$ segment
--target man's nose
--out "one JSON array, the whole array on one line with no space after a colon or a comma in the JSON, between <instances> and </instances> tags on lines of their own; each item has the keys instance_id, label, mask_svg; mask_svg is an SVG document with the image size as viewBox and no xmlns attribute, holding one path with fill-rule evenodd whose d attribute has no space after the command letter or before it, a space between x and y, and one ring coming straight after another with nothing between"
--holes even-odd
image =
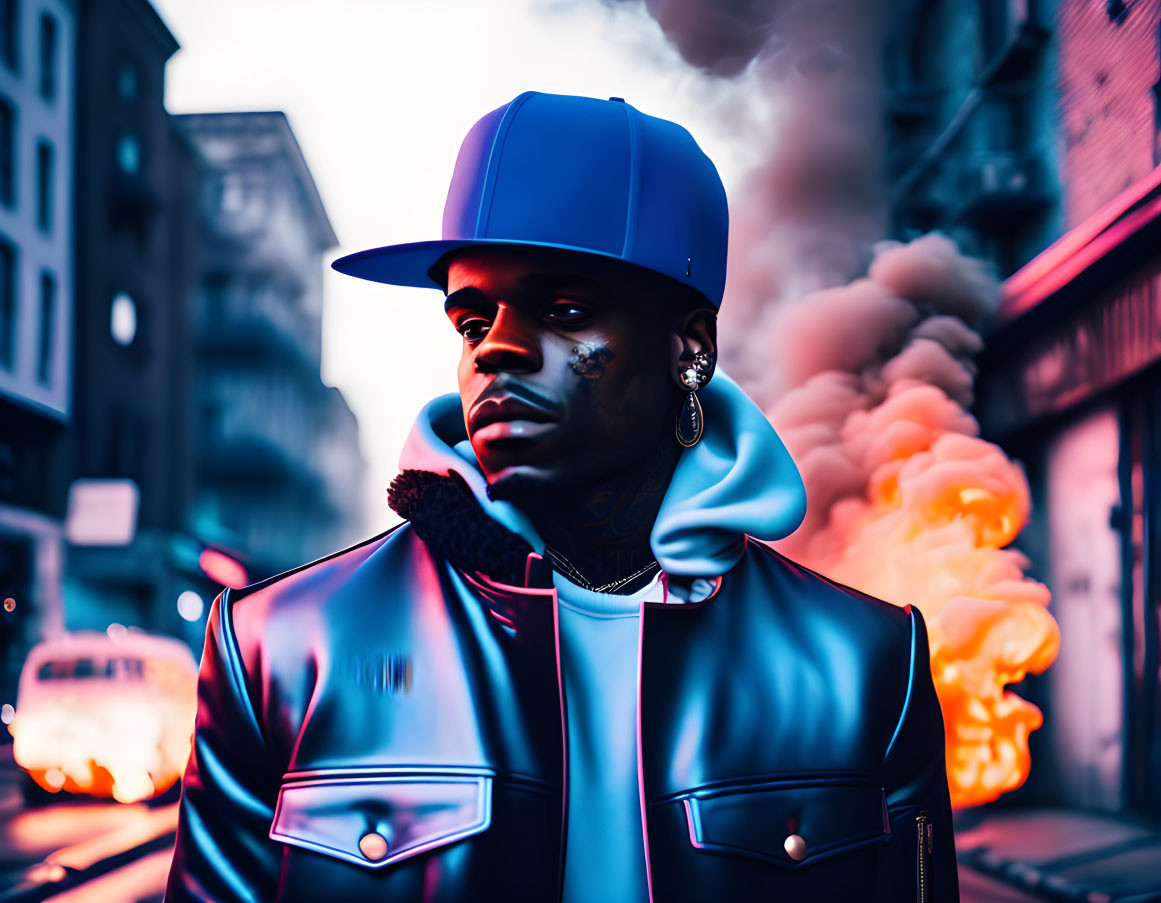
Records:
<instances>
[{"instance_id":1,"label":"man's nose","mask_svg":"<svg viewBox=\"0 0 1161 903\"><path fill-rule=\"evenodd\" d=\"M495 372L503 371L526 372L537 372L543 364L537 321L517 309L501 304L488 331L476 348L475 363L477 370Z\"/></svg>"}]
</instances>

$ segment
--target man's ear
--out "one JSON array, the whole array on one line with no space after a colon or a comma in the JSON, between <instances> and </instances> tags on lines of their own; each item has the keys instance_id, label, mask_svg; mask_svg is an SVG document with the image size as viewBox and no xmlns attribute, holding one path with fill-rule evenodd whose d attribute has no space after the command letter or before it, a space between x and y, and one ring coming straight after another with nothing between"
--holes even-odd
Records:
<instances>
[{"instance_id":1,"label":"man's ear","mask_svg":"<svg viewBox=\"0 0 1161 903\"><path fill-rule=\"evenodd\" d=\"M681 372L694 365L695 356L703 352L709 359L709 368L703 371L707 380L713 374L717 358L716 323L717 312L709 307L699 307L680 315L675 319L671 336L669 369L671 377L683 391L688 391L681 379Z\"/></svg>"}]
</instances>

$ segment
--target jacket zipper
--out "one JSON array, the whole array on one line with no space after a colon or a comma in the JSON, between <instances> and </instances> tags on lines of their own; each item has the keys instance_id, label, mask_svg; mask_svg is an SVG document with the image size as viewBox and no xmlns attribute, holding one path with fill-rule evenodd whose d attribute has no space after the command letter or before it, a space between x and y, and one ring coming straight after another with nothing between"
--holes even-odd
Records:
<instances>
[{"instance_id":1,"label":"jacket zipper","mask_svg":"<svg viewBox=\"0 0 1161 903\"><path fill-rule=\"evenodd\" d=\"M917 839L917 857L916 864L917 898L918 903L928 903L929 898L928 890L932 877L932 867L929 861L932 852L933 840L933 826L929 820L927 811L921 811L916 817Z\"/></svg>"}]
</instances>

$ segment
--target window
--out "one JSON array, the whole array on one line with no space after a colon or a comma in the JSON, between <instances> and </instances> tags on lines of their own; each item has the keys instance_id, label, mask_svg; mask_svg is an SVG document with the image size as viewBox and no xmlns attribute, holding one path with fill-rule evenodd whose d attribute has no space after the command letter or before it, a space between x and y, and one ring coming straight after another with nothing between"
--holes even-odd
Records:
<instances>
[{"instance_id":1,"label":"window","mask_svg":"<svg viewBox=\"0 0 1161 903\"><path fill-rule=\"evenodd\" d=\"M15 203L15 130L15 107L5 98L0 98L0 203L11 208Z\"/></svg>"},{"instance_id":2,"label":"window","mask_svg":"<svg viewBox=\"0 0 1161 903\"><path fill-rule=\"evenodd\" d=\"M138 172L140 165L140 146L136 135L131 132L123 132L118 138L116 150L116 157L119 167L126 173L132 175Z\"/></svg>"},{"instance_id":3,"label":"window","mask_svg":"<svg viewBox=\"0 0 1161 903\"><path fill-rule=\"evenodd\" d=\"M14 369L16 344L17 320L16 253L15 247L6 241L0 240L0 367L10 371Z\"/></svg>"},{"instance_id":4,"label":"window","mask_svg":"<svg viewBox=\"0 0 1161 903\"><path fill-rule=\"evenodd\" d=\"M139 90L139 81L136 67L128 61L124 61L118 66L116 78L117 92L122 100L131 100L136 98Z\"/></svg>"},{"instance_id":5,"label":"window","mask_svg":"<svg viewBox=\"0 0 1161 903\"><path fill-rule=\"evenodd\" d=\"M42 97L46 100L51 100L55 97L57 85L57 59L58 31L56 21L54 17L46 13L41 16L39 37L40 49L40 58L39 89Z\"/></svg>"},{"instance_id":6,"label":"window","mask_svg":"<svg viewBox=\"0 0 1161 903\"><path fill-rule=\"evenodd\" d=\"M7 67L13 71L17 69L19 61L19 17L18 0L0 0L0 58Z\"/></svg>"},{"instance_id":7,"label":"window","mask_svg":"<svg viewBox=\"0 0 1161 903\"><path fill-rule=\"evenodd\" d=\"M242 172L235 170L231 170L222 176L221 208L224 213L231 214L239 213L243 209L246 195L244 178Z\"/></svg>"},{"instance_id":8,"label":"window","mask_svg":"<svg viewBox=\"0 0 1161 903\"><path fill-rule=\"evenodd\" d=\"M44 139L38 141L36 151L37 187L36 221L39 228L46 232L50 231L52 226L54 156L52 144Z\"/></svg>"},{"instance_id":9,"label":"window","mask_svg":"<svg viewBox=\"0 0 1161 903\"><path fill-rule=\"evenodd\" d=\"M132 298L126 292L118 292L112 300L110 318L110 333L115 342L123 346L128 346L133 342L137 331L137 307Z\"/></svg>"},{"instance_id":10,"label":"window","mask_svg":"<svg viewBox=\"0 0 1161 903\"><path fill-rule=\"evenodd\" d=\"M54 355L56 323L56 282L52 273L43 269L40 274L39 297L39 321L38 352L36 374L38 382L46 386L51 384Z\"/></svg>"}]
</instances>

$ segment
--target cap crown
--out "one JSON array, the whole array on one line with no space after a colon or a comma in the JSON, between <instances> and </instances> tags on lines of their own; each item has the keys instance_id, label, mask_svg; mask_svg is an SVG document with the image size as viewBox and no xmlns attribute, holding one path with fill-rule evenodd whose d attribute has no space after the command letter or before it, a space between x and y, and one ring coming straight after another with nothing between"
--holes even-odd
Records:
<instances>
[{"instance_id":1,"label":"cap crown","mask_svg":"<svg viewBox=\"0 0 1161 903\"><path fill-rule=\"evenodd\" d=\"M715 167L686 130L673 122L646 115L621 100L525 92L508 104L485 115L471 129L460 148L441 223L443 239L458 246L472 242L530 244L573 249L613 257L656 271L699 290L716 308L724 292L729 214L724 188Z\"/></svg>"}]
</instances>

